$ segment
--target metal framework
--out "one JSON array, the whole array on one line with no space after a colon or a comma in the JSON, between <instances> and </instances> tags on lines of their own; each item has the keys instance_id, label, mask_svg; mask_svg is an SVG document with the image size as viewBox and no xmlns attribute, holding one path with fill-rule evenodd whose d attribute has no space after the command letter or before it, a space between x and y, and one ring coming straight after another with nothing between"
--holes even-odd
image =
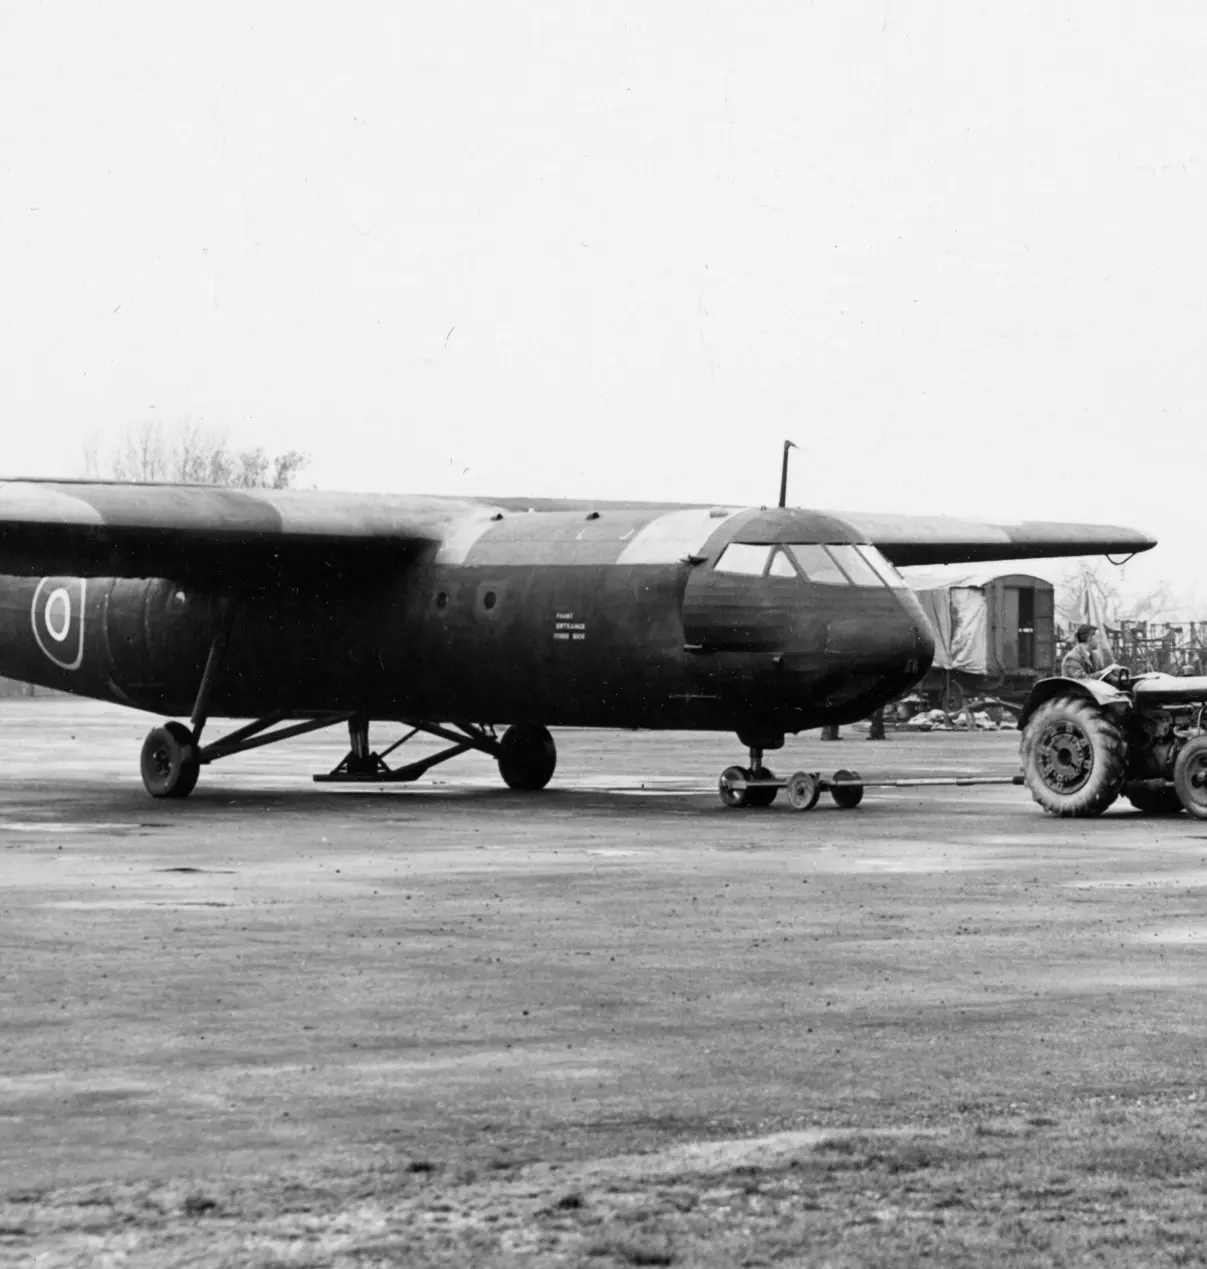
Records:
<instances>
[{"instance_id":1,"label":"metal framework","mask_svg":"<svg viewBox=\"0 0 1207 1269\"><path fill-rule=\"evenodd\" d=\"M1207 674L1207 622L1194 620L1157 622L1125 620L1120 622L1119 627L1106 630L1116 660L1130 667L1133 673L1159 671L1179 676Z\"/></svg>"},{"instance_id":2,"label":"metal framework","mask_svg":"<svg viewBox=\"0 0 1207 1269\"><path fill-rule=\"evenodd\" d=\"M370 751L368 741L368 720L358 715L349 717L351 748L339 764L328 773L313 775L314 781L320 783L365 782L384 783L415 781L433 767L474 748L498 759L499 745L493 726L476 726L468 724L453 724L449 727L410 720L399 720L409 731L380 754ZM429 756L403 766L391 768L384 759L421 732L449 741L449 747Z\"/></svg>"}]
</instances>

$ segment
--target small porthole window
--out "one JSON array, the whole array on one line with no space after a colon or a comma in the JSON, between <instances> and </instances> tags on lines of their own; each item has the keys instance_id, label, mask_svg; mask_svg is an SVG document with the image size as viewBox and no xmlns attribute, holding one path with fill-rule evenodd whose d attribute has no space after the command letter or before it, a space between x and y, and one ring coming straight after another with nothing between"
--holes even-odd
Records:
<instances>
[{"instance_id":1,"label":"small porthole window","mask_svg":"<svg viewBox=\"0 0 1207 1269\"><path fill-rule=\"evenodd\" d=\"M435 605L437 609L442 610L446 608L448 603L448 596L447 592L441 591L435 596Z\"/></svg>"},{"instance_id":2,"label":"small porthole window","mask_svg":"<svg viewBox=\"0 0 1207 1269\"><path fill-rule=\"evenodd\" d=\"M488 610L492 609L496 606L497 600L496 592L492 591L486 591L483 597L483 607Z\"/></svg>"}]
</instances>

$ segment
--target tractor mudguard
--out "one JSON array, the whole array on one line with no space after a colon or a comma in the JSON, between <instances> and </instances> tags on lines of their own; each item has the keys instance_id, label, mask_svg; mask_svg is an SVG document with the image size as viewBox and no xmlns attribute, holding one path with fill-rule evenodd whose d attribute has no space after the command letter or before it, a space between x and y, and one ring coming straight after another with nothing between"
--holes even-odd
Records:
<instances>
[{"instance_id":1,"label":"tractor mudguard","mask_svg":"<svg viewBox=\"0 0 1207 1269\"><path fill-rule=\"evenodd\" d=\"M1029 694L1018 719L1018 729L1022 730L1035 710L1045 702L1058 696L1078 697L1089 700L1104 708L1115 707L1121 710L1131 709L1133 699L1126 693L1098 679L1090 678L1075 679L1058 676L1038 681Z\"/></svg>"}]
</instances>

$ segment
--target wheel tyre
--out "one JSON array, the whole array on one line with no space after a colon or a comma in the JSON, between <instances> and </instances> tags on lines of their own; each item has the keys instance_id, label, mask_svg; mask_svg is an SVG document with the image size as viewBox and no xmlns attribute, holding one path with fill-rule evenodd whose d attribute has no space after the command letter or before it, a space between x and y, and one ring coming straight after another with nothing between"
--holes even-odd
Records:
<instances>
[{"instance_id":1,"label":"wheel tyre","mask_svg":"<svg viewBox=\"0 0 1207 1269\"><path fill-rule=\"evenodd\" d=\"M556 768L556 747L550 732L541 725L517 724L506 731L500 743L497 762L504 782L512 789L526 791L540 790L548 784Z\"/></svg>"},{"instance_id":2,"label":"wheel tyre","mask_svg":"<svg viewBox=\"0 0 1207 1269\"><path fill-rule=\"evenodd\" d=\"M1184 807L1176 789L1167 788L1161 789L1152 789L1140 787L1133 789L1124 788L1125 796L1138 811L1150 815L1166 815L1180 814Z\"/></svg>"},{"instance_id":3,"label":"wheel tyre","mask_svg":"<svg viewBox=\"0 0 1207 1269\"><path fill-rule=\"evenodd\" d=\"M145 788L153 798L185 798L194 790L200 773L200 764L193 735L187 727L177 722L170 722L151 730L144 742L140 758L140 771Z\"/></svg>"},{"instance_id":4,"label":"wheel tyre","mask_svg":"<svg viewBox=\"0 0 1207 1269\"><path fill-rule=\"evenodd\" d=\"M1101 814L1118 798L1126 773L1126 744L1120 726L1093 702L1078 697L1057 697L1039 706L1025 725L1020 748L1024 778L1034 800L1047 812L1062 817L1089 817Z\"/></svg>"},{"instance_id":5,"label":"wheel tyre","mask_svg":"<svg viewBox=\"0 0 1207 1269\"><path fill-rule=\"evenodd\" d=\"M775 800L780 790L776 787L756 787L748 790L747 805L757 808L764 808L770 806ZM753 773L752 778L758 780L774 780L775 776L771 770L764 767L759 769Z\"/></svg>"},{"instance_id":6,"label":"wheel tyre","mask_svg":"<svg viewBox=\"0 0 1207 1269\"><path fill-rule=\"evenodd\" d=\"M838 788L831 788L830 793L835 804L842 809L853 809L861 803L864 795L864 790L862 785L852 783ZM841 769L834 773L833 781L853 782L859 780L859 773L854 770Z\"/></svg>"},{"instance_id":7,"label":"wheel tyre","mask_svg":"<svg viewBox=\"0 0 1207 1269\"><path fill-rule=\"evenodd\" d=\"M785 789L786 798L792 808L799 811L811 810L817 803L820 797L820 783L816 776L803 771L798 771L788 778Z\"/></svg>"},{"instance_id":8,"label":"wheel tyre","mask_svg":"<svg viewBox=\"0 0 1207 1269\"><path fill-rule=\"evenodd\" d=\"M1182 805L1190 815L1197 819L1207 819L1207 736L1199 736L1190 740L1179 753L1174 766L1174 781L1177 794Z\"/></svg>"},{"instance_id":9,"label":"wheel tyre","mask_svg":"<svg viewBox=\"0 0 1207 1269\"><path fill-rule=\"evenodd\" d=\"M751 806L750 795L751 791L746 783L750 778L750 771L733 765L723 771L718 782L718 788L720 799L725 806L736 809Z\"/></svg>"}]
</instances>

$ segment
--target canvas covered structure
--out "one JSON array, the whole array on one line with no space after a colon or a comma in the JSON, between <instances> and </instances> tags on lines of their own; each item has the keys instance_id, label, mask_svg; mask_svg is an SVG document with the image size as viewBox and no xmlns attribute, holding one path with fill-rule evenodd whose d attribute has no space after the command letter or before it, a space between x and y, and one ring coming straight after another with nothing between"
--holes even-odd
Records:
<instances>
[{"instance_id":1,"label":"canvas covered structure","mask_svg":"<svg viewBox=\"0 0 1207 1269\"><path fill-rule=\"evenodd\" d=\"M935 640L934 669L961 672L989 679L1000 679L1021 673L1042 674L1053 673L1055 653L1054 590L1050 581L1029 574L1003 574L995 569L954 566L916 574L906 570L907 580L916 593L931 626Z\"/></svg>"}]
</instances>

